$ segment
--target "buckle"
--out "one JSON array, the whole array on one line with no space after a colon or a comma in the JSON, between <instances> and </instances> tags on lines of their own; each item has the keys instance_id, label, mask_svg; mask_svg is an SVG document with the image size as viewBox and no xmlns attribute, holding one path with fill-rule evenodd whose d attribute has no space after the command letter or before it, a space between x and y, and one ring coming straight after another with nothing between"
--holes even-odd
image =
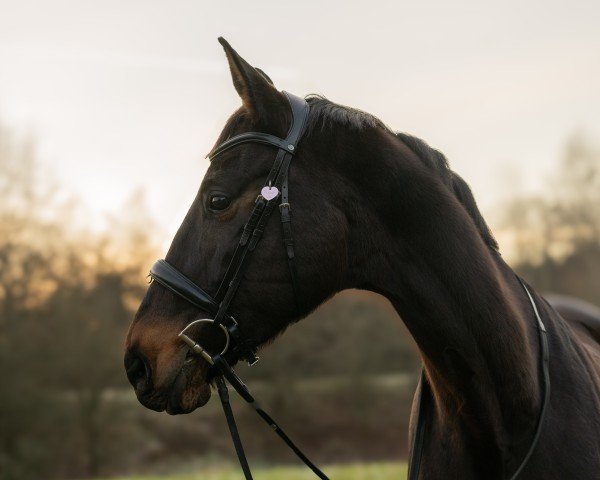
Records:
<instances>
[{"instance_id":1,"label":"buckle","mask_svg":"<svg viewBox=\"0 0 600 480\"><path fill-rule=\"evenodd\" d=\"M281 210L282 212L283 208L287 208L290 212L291 210L291 206L290 204L286 202L279 205L280 212Z\"/></svg>"}]
</instances>

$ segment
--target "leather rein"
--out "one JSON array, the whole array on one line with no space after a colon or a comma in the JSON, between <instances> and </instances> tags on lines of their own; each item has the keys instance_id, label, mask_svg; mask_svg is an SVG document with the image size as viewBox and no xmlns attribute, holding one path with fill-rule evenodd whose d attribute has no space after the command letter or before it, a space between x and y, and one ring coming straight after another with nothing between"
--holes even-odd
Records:
<instances>
[{"instance_id":1,"label":"leather rein","mask_svg":"<svg viewBox=\"0 0 600 480\"><path fill-rule=\"evenodd\" d=\"M543 396L542 402L534 434L529 448L515 472L510 476L510 480L517 480L529 461L539 441L550 397L549 352L548 336L546 328L541 318L535 301L522 279L517 276L517 280L523 288L531 305L536 321L539 341ZM432 399L431 388L423 370L420 381L419 406L417 414L417 424L413 441L409 464L408 480L419 480L421 462L423 454L426 425L424 412L428 409Z\"/></svg>"},{"instance_id":2,"label":"leather rein","mask_svg":"<svg viewBox=\"0 0 600 480\"><path fill-rule=\"evenodd\" d=\"M297 309L302 305L295 263L294 243L292 234L288 174L290 165L306 126L309 110L306 100L283 91L290 104L292 112L292 122L285 139L259 132L249 132L234 136L218 146L210 155L211 160L231 149L246 143L256 143L277 147L277 155L265 182L265 186L271 194L258 196L250 216L244 227L236 249L214 298L165 260L158 260L151 268L149 275L152 280L213 317L194 320L179 333L179 337L191 350L209 363L217 374L214 379L237 455L246 480L253 480L229 400L227 381L289 447L320 479L328 480L327 476L300 450L275 421L259 404L231 367L226 357L232 360L245 359L250 366L257 362L256 347L249 343L238 327L238 322L229 313L230 306L239 287L249 259L261 239L268 220L277 205L280 213L283 235L283 242ZM540 338L544 383L544 398L533 441L524 459L510 480L516 480L531 456L538 441L549 397L550 387L548 368L548 344L545 327L539 315L536 304L523 282L519 279L528 296L537 320ZM419 477L425 427L424 409L431 400L431 393L424 373L421 379L418 419L409 468L409 480L417 480ZM223 334L225 341L222 351L217 354L211 353L190 336L189 329L200 324L208 324L218 327Z\"/></svg>"}]
</instances>

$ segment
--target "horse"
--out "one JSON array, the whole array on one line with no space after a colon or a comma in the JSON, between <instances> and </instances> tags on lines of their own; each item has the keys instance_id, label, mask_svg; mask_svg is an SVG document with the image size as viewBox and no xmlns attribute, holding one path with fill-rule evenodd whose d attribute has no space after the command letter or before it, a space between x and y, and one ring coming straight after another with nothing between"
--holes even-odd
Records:
<instances>
[{"instance_id":1,"label":"horse","mask_svg":"<svg viewBox=\"0 0 600 480\"><path fill-rule=\"evenodd\" d=\"M288 236L274 215L265 223L259 245L252 253L229 310L246 342L253 350L264 346L339 291L351 288L370 290L388 298L418 346L424 371L413 405L409 435L415 438L418 417L423 419L418 479L508 479L519 473L520 479L600 479L600 326L581 317L576 325L565 320L531 287L520 280L500 255L496 240L482 216L467 183L450 168L444 155L416 137L393 131L373 115L335 103L323 97L311 94L305 98L308 110L304 131L289 170L289 215L293 216L293 241ZM224 151L218 146L197 194L165 257L166 262L216 298L251 211L259 200L273 162L273 144L251 142ZM148 408L173 414L188 413L206 404L211 395L211 365L205 358L190 354L190 348L177 335L199 316L198 308L158 282L151 283L132 322L126 339L125 368L139 401ZM216 146L251 131L268 138L284 138L294 118L290 102L263 71L250 65L221 37L233 81L243 105L227 120ZM194 338L208 350L220 350L223 341L220 330L207 324L197 327ZM542 352L540 325L548 339L548 390L541 374ZM227 359L233 365L244 353L229 352ZM291 244L295 272L290 275L289 256ZM538 430L541 409L546 415Z\"/></svg>"}]
</instances>

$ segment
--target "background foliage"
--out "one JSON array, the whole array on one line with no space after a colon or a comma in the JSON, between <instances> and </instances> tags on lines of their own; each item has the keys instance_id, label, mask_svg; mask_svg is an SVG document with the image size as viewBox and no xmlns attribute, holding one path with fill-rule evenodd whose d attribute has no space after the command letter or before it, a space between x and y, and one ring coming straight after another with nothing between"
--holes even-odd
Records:
<instances>
[{"instance_id":1,"label":"background foliage","mask_svg":"<svg viewBox=\"0 0 600 480\"><path fill-rule=\"evenodd\" d=\"M0 479L77 478L144 470L162 472L211 465L233 458L219 406L213 403L192 415L172 418L139 407L126 381L122 365L123 342L128 325L145 288L145 273L160 249L151 239L161 237L144 205L141 192L130 199L119 217L106 219L104 228L85 229L86 210L76 199L61 198L60 190L38 166L33 140L15 137L5 126L0 126L0 379ZM420 363L414 345L390 305L382 298L366 292L351 291L337 296L300 324L290 330L263 354L268 359L252 369L240 369L264 402L301 443L309 446L319 462L398 459L405 455L408 414ZM581 136L575 136L567 143L562 161L539 197L516 196L502 208L505 213L501 227L516 268L541 290L568 293L600 305L600 152ZM260 464L284 463L293 459L248 411L236 405L251 458Z\"/></svg>"}]
</instances>

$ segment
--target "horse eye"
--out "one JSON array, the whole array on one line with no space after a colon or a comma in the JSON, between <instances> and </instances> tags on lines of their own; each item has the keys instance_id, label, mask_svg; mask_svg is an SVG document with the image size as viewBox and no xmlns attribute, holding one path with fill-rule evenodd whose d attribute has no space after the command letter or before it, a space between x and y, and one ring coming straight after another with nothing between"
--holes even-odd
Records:
<instances>
[{"instance_id":1,"label":"horse eye","mask_svg":"<svg viewBox=\"0 0 600 480\"><path fill-rule=\"evenodd\" d=\"M228 197L219 194L215 194L210 196L208 204L208 208L213 211L221 211L226 209L230 206L230 201Z\"/></svg>"}]
</instances>

